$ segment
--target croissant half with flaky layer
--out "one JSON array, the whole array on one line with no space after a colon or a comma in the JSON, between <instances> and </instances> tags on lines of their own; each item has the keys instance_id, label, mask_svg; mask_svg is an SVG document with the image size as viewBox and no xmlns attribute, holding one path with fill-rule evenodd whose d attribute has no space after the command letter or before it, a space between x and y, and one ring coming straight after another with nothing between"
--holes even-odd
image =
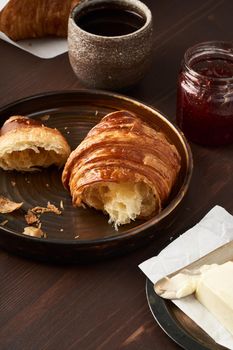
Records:
<instances>
[{"instance_id":1,"label":"croissant half with flaky layer","mask_svg":"<svg viewBox=\"0 0 233 350\"><path fill-rule=\"evenodd\" d=\"M66 161L70 153L70 148L66 140L58 130L44 126L40 121L22 116L12 116L2 126L0 133L0 167L5 170L32 171L36 170L41 167L46 167L53 165L62 166Z\"/></svg>"},{"instance_id":2,"label":"croissant half with flaky layer","mask_svg":"<svg viewBox=\"0 0 233 350\"><path fill-rule=\"evenodd\" d=\"M13 40L19 40L31 38L38 38L50 36L65 37L67 36L68 20L69 14L71 10L80 0L10 0L0 13L0 30L10 37Z\"/></svg>"},{"instance_id":3,"label":"croissant half with flaky layer","mask_svg":"<svg viewBox=\"0 0 233 350\"><path fill-rule=\"evenodd\" d=\"M96 209L101 210L109 215L109 222L114 223L116 230L119 225L128 223L137 218L148 218L155 214L160 212L171 191L180 169L180 156L175 146L170 143L163 133L156 131L133 114L126 111L118 111L107 115L92 129L81 143L70 155L63 170L62 179L64 186L70 191L74 206L87 205Z\"/></svg>"}]
</instances>

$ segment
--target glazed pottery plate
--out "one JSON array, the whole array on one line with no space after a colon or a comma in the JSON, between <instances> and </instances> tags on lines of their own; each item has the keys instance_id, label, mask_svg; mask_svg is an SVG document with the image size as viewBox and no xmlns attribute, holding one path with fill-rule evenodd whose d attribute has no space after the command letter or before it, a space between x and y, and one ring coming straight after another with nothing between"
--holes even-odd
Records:
<instances>
[{"instance_id":1,"label":"glazed pottery plate","mask_svg":"<svg viewBox=\"0 0 233 350\"><path fill-rule=\"evenodd\" d=\"M163 211L146 222L137 220L131 224L122 226L117 232L112 225L108 224L108 218L101 212L88 208L73 208L69 194L63 187L61 180L61 171L54 167L33 173L24 173L0 171L0 194L7 196L11 200L24 203L22 209L10 214L0 214L0 222L8 221L4 226L0 226L1 230L0 241L1 246L8 250L25 256L47 260L53 260L63 262L69 261L73 262L87 259L107 257L128 251L146 242L159 232L166 223L171 221L176 209L181 202L188 188L192 171L192 158L189 147L182 134L158 111L137 101L124 96L93 90L79 90L81 91L55 92L30 97L23 99L4 107L0 111L0 119L1 125L11 115L26 115L32 118L41 119L45 125L60 130L73 150L83 139L91 128L105 115L110 112L123 109L134 112L153 127L164 132L176 146L182 158L181 171L176 185ZM22 235L23 230L26 225L24 216L28 209L38 206L46 206L48 201L58 207L63 206L62 215L58 216L53 213L48 213L41 216L42 228L48 238L38 238Z\"/></svg>"},{"instance_id":2,"label":"glazed pottery plate","mask_svg":"<svg viewBox=\"0 0 233 350\"><path fill-rule=\"evenodd\" d=\"M152 282L147 279L146 286L146 292L148 304L150 308L152 314L157 322L168 336L184 349L189 350L222 350L227 349L215 343L213 339L208 335L198 326L173 303L169 300L166 300L158 296L154 291L154 287Z\"/></svg>"}]
</instances>

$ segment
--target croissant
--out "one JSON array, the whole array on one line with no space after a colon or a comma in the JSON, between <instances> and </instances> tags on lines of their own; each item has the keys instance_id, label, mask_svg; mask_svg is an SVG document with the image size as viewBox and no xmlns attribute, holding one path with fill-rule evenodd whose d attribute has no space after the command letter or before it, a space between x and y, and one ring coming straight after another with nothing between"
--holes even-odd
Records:
<instances>
[{"instance_id":1,"label":"croissant","mask_svg":"<svg viewBox=\"0 0 233 350\"><path fill-rule=\"evenodd\" d=\"M60 167L65 163L70 153L70 148L67 142L60 132L56 129L53 129L45 126L39 121L31 119L27 117L19 116L12 116L2 126L0 134L0 167L5 170L30 171L36 170L39 167L47 167L53 164Z\"/></svg>"},{"instance_id":2,"label":"croissant","mask_svg":"<svg viewBox=\"0 0 233 350\"><path fill-rule=\"evenodd\" d=\"M50 36L65 37L67 36L68 20L69 14L73 6L77 4L80 0L10 0L0 13L0 31L4 32L8 36L14 41L31 38L38 38Z\"/></svg>"},{"instance_id":3,"label":"croissant","mask_svg":"<svg viewBox=\"0 0 233 350\"><path fill-rule=\"evenodd\" d=\"M100 210L109 215L109 223L113 223L116 229L120 226L138 218L148 218L155 214L160 212L167 199L176 180L180 169L181 159L176 147L169 142L164 134L153 129L132 113L125 111L118 111L106 115L95 127L91 129L86 137L70 155L65 165L62 175L63 186L71 192L73 205L77 207L85 205Z\"/></svg>"}]
</instances>

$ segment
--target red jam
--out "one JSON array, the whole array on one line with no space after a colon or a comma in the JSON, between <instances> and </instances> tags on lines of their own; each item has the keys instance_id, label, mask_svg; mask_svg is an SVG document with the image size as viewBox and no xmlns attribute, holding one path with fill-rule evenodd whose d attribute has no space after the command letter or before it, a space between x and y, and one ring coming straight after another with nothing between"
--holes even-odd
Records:
<instances>
[{"instance_id":1,"label":"red jam","mask_svg":"<svg viewBox=\"0 0 233 350\"><path fill-rule=\"evenodd\" d=\"M184 58L183 67L179 75L178 85L177 112L177 120L178 124L188 139L199 144L213 146L229 144L233 143L233 48L232 44L216 42L210 42L197 45L187 51Z\"/></svg>"}]
</instances>

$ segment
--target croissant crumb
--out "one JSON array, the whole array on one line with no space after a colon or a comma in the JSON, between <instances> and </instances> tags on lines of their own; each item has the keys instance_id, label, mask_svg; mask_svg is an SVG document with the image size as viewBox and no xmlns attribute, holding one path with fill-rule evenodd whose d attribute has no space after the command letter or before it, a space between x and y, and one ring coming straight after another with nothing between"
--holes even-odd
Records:
<instances>
[{"instance_id":1,"label":"croissant crumb","mask_svg":"<svg viewBox=\"0 0 233 350\"><path fill-rule=\"evenodd\" d=\"M7 198L3 196L0 196L0 213L6 214L4 213L10 213L16 210L20 209L23 204L23 202L17 203L13 201L12 201Z\"/></svg>"},{"instance_id":2,"label":"croissant crumb","mask_svg":"<svg viewBox=\"0 0 233 350\"><path fill-rule=\"evenodd\" d=\"M112 223L117 231L118 226L126 224L140 217L149 217L154 212L157 205L153 190L148 185L141 182L139 183L132 183L127 182L123 183L115 183L99 184L91 186L85 190L86 204L97 209L101 210L109 215L109 223Z\"/></svg>"},{"instance_id":3,"label":"croissant crumb","mask_svg":"<svg viewBox=\"0 0 233 350\"><path fill-rule=\"evenodd\" d=\"M26 235L39 238L46 238L46 235L40 228L31 226L26 226L28 227L24 227L24 231L22 232L25 236Z\"/></svg>"}]
</instances>

